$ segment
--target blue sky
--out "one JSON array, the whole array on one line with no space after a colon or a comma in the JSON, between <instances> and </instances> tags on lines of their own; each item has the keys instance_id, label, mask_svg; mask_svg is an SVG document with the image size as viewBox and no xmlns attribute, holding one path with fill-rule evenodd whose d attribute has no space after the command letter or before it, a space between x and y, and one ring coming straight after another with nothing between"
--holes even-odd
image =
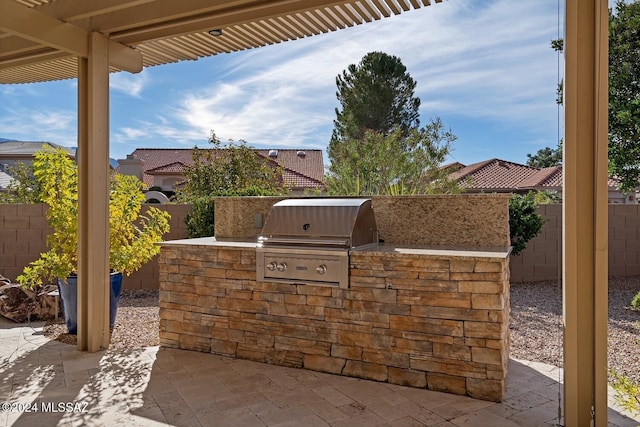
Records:
<instances>
[{"instance_id":1,"label":"blue sky","mask_svg":"<svg viewBox=\"0 0 640 427\"><path fill-rule=\"evenodd\" d=\"M558 0L450 0L401 15L344 30L252 50L146 69L140 74L111 74L111 113L110 156L121 159L138 147L186 148L205 145L210 131L214 130L220 139L241 139L258 148L315 148L325 150L330 138L337 105L335 77L370 51L382 51L399 57L417 83L416 94L421 100L421 123L426 124L430 118L440 117L457 137L450 160L468 164L496 157L520 163L526 163L526 155L546 146L556 147L558 139L558 109L555 101L558 76L558 56L550 47L550 40L558 36ZM0 86L0 137L22 140L43 140L70 146L76 146L76 81Z\"/></svg>"}]
</instances>

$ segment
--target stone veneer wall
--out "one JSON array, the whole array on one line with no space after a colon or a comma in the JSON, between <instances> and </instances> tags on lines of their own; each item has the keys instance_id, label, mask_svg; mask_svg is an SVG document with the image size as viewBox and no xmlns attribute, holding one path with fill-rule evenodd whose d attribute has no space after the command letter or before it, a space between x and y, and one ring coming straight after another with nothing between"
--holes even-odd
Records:
<instances>
[{"instance_id":1,"label":"stone veneer wall","mask_svg":"<svg viewBox=\"0 0 640 427\"><path fill-rule=\"evenodd\" d=\"M160 340L162 346L207 352L281 365L296 367L460 394L499 402L504 396L508 350L509 265L506 251L500 256L442 256L422 255L418 252L382 251L352 253L351 289L304 285L293 285L256 281L254 248L212 245L182 242L164 244L159 260L160 272Z\"/></svg>"}]
</instances>

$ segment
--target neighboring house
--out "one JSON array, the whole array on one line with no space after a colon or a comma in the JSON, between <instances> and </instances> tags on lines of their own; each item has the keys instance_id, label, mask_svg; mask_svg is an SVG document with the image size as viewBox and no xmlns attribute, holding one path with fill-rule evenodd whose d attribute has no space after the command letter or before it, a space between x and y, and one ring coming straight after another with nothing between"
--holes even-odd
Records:
<instances>
[{"instance_id":1,"label":"neighboring house","mask_svg":"<svg viewBox=\"0 0 640 427\"><path fill-rule=\"evenodd\" d=\"M119 164L118 173L138 176L148 187L159 187L165 192L174 192L177 185L186 180L185 173L186 169L193 164L193 149L138 148L125 159L118 160ZM274 149L268 150L256 149L256 154L284 169L283 182L290 189L292 194L302 194L306 191L324 191L324 168L322 150L310 150Z\"/></svg>"},{"instance_id":2,"label":"neighboring house","mask_svg":"<svg viewBox=\"0 0 640 427\"><path fill-rule=\"evenodd\" d=\"M562 166L557 166L545 168L538 168L494 158L466 166L459 163L454 163L442 167L451 171L449 178L457 181L464 190L469 193L526 193L530 191L543 191L548 190L562 193L563 173ZM638 204L636 194L625 195L618 190L618 181L610 177L608 181L609 193L609 203L617 203Z\"/></svg>"},{"instance_id":3,"label":"neighboring house","mask_svg":"<svg viewBox=\"0 0 640 427\"><path fill-rule=\"evenodd\" d=\"M19 162L24 163L31 163L34 159L34 154L45 147L61 148L68 152L69 157L75 158L75 149L59 145L51 142L39 141L22 141L4 140L0 142L0 165L2 165L6 168L14 165Z\"/></svg>"},{"instance_id":4,"label":"neighboring house","mask_svg":"<svg viewBox=\"0 0 640 427\"><path fill-rule=\"evenodd\" d=\"M75 149L73 149L49 142L37 141L17 141L4 139L0 139L0 191L5 191L9 185L14 179L10 174L10 169L18 163L30 164L34 159L34 154L38 151L42 150L45 146L56 148L61 148L68 152L70 157L75 158Z\"/></svg>"}]
</instances>

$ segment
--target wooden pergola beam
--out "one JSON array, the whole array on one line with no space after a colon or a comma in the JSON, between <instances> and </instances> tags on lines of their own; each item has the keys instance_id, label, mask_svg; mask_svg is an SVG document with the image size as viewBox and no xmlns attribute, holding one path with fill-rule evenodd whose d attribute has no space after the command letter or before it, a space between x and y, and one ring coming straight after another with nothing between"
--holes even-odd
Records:
<instances>
[{"instance_id":1,"label":"wooden pergola beam","mask_svg":"<svg viewBox=\"0 0 640 427\"><path fill-rule=\"evenodd\" d=\"M564 142L563 227L563 308L565 328L564 337L564 413L566 426L607 426L607 334L608 312L608 199L607 178L608 74L608 0L567 0L565 10L565 70L564 93L565 125Z\"/></svg>"},{"instance_id":2,"label":"wooden pergola beam","mask_svg":"<svg viewBox=\"0 0 640 427\"><path fill-rule=\"evenodd\" d=\"M43 46L67 53L68 55L83 58L88 58L90 32L84 29L47 15L35 9L23 6L11 0L0 0L0 30L30 41L34 43L33 48L29 50L25 42L20 43L20 51L2 62L9 63L13 66L43 61ZM134 49L112 40L107 40L111 61L110 65L122 70L136 73L142 70L142 55ZM16 48L16 42L9 43L9 38L2 38L0 44L0 54L7 52L14 52ZM58 53L53 59L66 56Z\"/></svg>"},{"instance_id":3,"label":"wooden pergola beam","mask_svg":"<svg viewBox=\"0 0 640 427\"><path fill-rule=\"evenodd\" d=\"M78 350L94 352L108 348L110 340L109 321L110 290L109 279L109 164L109 41L99 33L92 33L90 39L90 50L88 58L78 58L78 153L79 177L78 266Z\"/></svg>"}]
</instances>

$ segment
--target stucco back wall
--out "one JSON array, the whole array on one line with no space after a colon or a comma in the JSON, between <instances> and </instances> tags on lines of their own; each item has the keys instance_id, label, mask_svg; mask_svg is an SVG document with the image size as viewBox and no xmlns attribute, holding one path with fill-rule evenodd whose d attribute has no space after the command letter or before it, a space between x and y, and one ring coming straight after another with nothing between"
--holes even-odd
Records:
<instances>
[{"instance_id":1,"label":"stucco back wall","mask_svg":"<svg viewBox=\"0 0 640 427\"><path fill-rule=\"evenodd\" d=\"M496 247L503 248L509 245L508 210L508 195L440 195L418 196L371 196L380 236L386 243L428 246L478 248ZM226 197L216 199L215 208L216 238L221 239L255 240L262 230L256 223L256 215L261 215L265 221L272 205L284 198L270 197Z\"/></svg>"},{"instance_id":2,"label":"stucco back wall","mask_svg":"<svg viewBox=\"0 0 640 427\"><path fill-rule=\"evenodd\" d=\"M373 207L381 238L387 243L446 247L481 248L494 247L503 248L509 246L509 226L508 195L444 195L422 196L383 196L373 197Z\"/></svg>"},{"instance_id":3,"label":"stucco back wall","mask_svg":"<svg viewBox=\"0 0 640 427\"><path fill-rule=\"evenodd\" d=\"M215 223L215 235L216 239L250 240L255 241L260 234L262 228L261 222L265 221L273 205L279 201L285 199L285 197L220 197L215 199L214 219ZM259 214L261 221L255 221Z\"/></svg>"}]
</instances>

